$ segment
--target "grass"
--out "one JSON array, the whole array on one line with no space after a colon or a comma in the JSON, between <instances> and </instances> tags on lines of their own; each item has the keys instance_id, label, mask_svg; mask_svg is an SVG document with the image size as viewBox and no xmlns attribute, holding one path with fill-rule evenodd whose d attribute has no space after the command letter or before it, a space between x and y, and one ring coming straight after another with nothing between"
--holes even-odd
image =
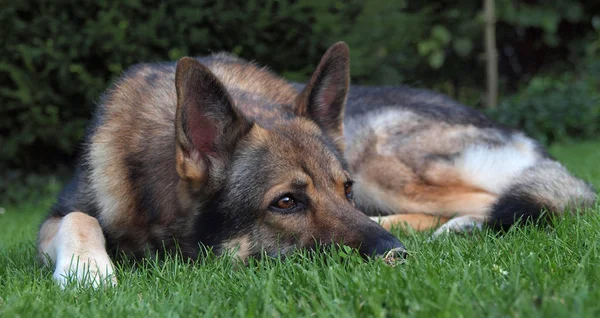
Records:
<instances>
[{"instance_id":1,"label":"grass","mask_svg":"<svg viewBox=\"0 0 600 318\"><path fill-rule=\"evenodd\" d=\"M298 253L285 261L267 260L254 261L250 266L241 266L227 257L206 259L193 266L178 259L152 260L137 267L120 265L118 269L119 287L104 290L72 289L61 290L53 283L50 270L34 261L34 240L37 228L51 200L47 199L38 204L24 203L15 207L6 207L6 212L0 215L0 317L29 316L33 317L56 316L122 316L169 317L192 316L328 316L335 317L358 316L578 316L600 316L600 245L600 206L584 215L565 217L552 228L525 226L516 228L501 236L489 231L479 232L472 236L450 236L426 244L427 233L396 233L413 253L404 265L390 267L379 261L364 262L354 254L343 249L310 257L304 253ZM588 142L554 147L550 151L575 173L600 187L600 142Z\"/></svg>"}]
</instances>

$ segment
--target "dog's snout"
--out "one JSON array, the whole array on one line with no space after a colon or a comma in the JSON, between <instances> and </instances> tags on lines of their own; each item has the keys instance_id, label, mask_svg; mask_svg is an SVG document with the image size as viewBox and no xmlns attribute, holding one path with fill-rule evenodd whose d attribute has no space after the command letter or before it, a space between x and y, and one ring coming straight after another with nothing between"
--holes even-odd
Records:
<instances>
[{"instance_id":1,"label":"dog's snout","mask_svg":"<svg viewBox=\"0 0 600 318\"><path fill-rule=\"evenodd\" d=\"M396 258L406 258L407 254L406 250L404 246L397 238L387 231L382 229L382 231L378 231L369 238L364 240L363 244L360 249L360 251L363 255L371 257L372 256L385 256L389 252L393 250Z\"/></svg>"}]
</instances>

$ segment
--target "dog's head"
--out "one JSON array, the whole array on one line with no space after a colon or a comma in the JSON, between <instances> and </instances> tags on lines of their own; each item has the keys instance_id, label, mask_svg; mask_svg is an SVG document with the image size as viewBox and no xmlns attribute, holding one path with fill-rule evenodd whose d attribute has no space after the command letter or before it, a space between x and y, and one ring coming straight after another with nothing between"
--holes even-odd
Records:
<instances>
[{"instance_id":1,"label":"dog's head","mask_svg":"<svg viewBox=\"0 0 600 318\"><path fill-rule=\"evenodd\" d=\"M176 80L178 103L176 124L177 146L176 152L177 172L200 202L200 209L196 227L199 241L221 252L229 249L237 251L237 255L243 258L264 253L271 255L281 255L296 248L311 247L317 244L340 243L359 249L363 255L379 255L393 248L403 247L399 240L355 208L352 187L353 181L343 157L343 114L349 83L349 48L343 43L337 43L326 52L308 84L291 106L297 116L284 124L266 128L245 117L237 107L224 86L208 68L192 58L183 58L177 63Z\"/></svg>"}]
</instances>

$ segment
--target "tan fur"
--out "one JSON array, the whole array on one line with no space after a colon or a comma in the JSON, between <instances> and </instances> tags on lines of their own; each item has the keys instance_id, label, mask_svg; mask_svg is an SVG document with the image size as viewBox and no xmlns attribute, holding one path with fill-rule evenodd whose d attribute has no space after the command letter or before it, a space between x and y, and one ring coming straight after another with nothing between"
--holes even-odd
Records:
<instances>
[{"instance_id":1,"label":"tan fur","mask_svg":"<svg viewBox=\"0 0 600 318\"><path fill-rule=\"evenodd\" d=\"M376 217L371 217L371 219L377 222L387 230L391 230L394 227L399 227L405 229L410 228L417 231L425 231L437 228L444 223L448 222L449 218L441 216L437 216L428 214L395 214L397 215L392 215Z\"/></svg>"},{"instance_id":2,"label":"tan fur","mask_svg":"<svg viewBox=\"0 0 600 318\"><path fill-rule=\"evenodd\" d=\"M52 244L54 238L60 226L61 218L53 217L54 218L47 219L42 225L39 231L38 239L37 243L39 254L39 258L44 264L49 265L52 261L56 259L56 252L54 247Z\"/></svg>"},{"instance_id":3,"label":"tan fur","mask_svg":"<svg viewBox=\"0 0 600 318\"><path fill-rule=\"evenodd\" d=\"M302 216L286 215L266 215L264 220L273 230L272 234L263 233L262 242L272 240L271 244L277 244L281 239L296 241L301 245L311 245L317 237L325 241L333 240L337 237L344 237L346 243L353 243L360 244L361 237L358 232L353 233L349 224L358 224L367 218L361 214L343 213L343 209L336 209L343 206L346 200L344 192L344 184L349 178L348 173L343 170L339 162L332 156L307 156L308 153L315 153L317 149L311 151L311 148L318 145L308 139L302 143L303 147L298 147L271 134L271 138L264 138L263 141L270 149L274 149L274 156L270 161L280 163L273 166L272 177L268 185L269 189L265 194L263 204L267 205L272 198L287 192L295 186L304 187L314 206L323 208L311 211L306 218ZM317 132L315 125L301 118L290 122L287 127L300 131ZM300 233L300 236L283 238L275 235L279 232L286 233ZM324 175L322 171L328 172Z\"/></svg>"},{"instance_id":4,"label":"tan fur","mask_svg":"<svg viewBox=\"0 0 600 318\"><path fill-rule=\"evenodd\" d=\"M212 72L218 77L225 86L234 88L233 91L235 96L235 91L252 92L261 98L265 98L273 101L279 104L287 104L295 98L297 94L295 90L290 84L278 77L271 75L267 68L260 68L255 65L249 64L218 64L211 68ZM243 110L248 108L241 105Z\"/></svg>"},{"instance_id":5,"label":"tan fur","mask_svg":"<svg viewBox=\"0 0 600 318\"><path fill-rule=\"evenodd\" d=\"M385 207L388 214L421 213L448 218L459 215L480 215L485 217L498 197L496 193L491 193L472 183L459 169L443 160L429 160L431 155L451 156L479 138L480 131L476 127L452 125L437 121L427 120L407 111L393 111L389 116L381 116L373 125L375 129L370 131L358 132L346 154L359 188L358 194L363 197L371 197L370 201L378 201L379 207ZM397 138L404 134L410 135L406 140ZM409 134L415 131L419 132L414 137Z\"/></svg>"},{"instance_id":6,"label":"tan fur","mask_svg":"<svg viewBox=\"0 0 600 318\"><path fill-rule=\"evenodd\" d=\"M130 194L134 191L126 180L125 157L133 152L140 151L152 142L148 138L161 138L173 135L177 97L173 85L174 73L143 66L138 67L133 75L120 81L107 102L111 105L105 108L103 125L99 126L93 137L89 160L93 169L95 191L100 195L101 213L97 216L101 223L115 235L132 237L132 250L144 245L144 228L148 227L147 221L132 212L139 209ZM272 121L280 117L280 112L275 109L269 111L256 107L257 101L248 100L248 96L254 96L260 100L269 99L273 102L291 103L297 94L287 82L254 65L238 65L234 63L214 63L210 65L212 72L229 88L230 94L237 99L237 93L246 95L237 103L247 115L259 116L259 120ZM194 188L203 183L199 166L200 160L196 160L184 166L177 165L178 173L187 176L187 180ZM178 150L176 154L178 162L188 162L191 158L184 158ZM163 202L167 212L175 202ZM120 132L118 142L115 142L115 132ZM149 82L147 78L154 75L153 82ZM171 169L165 161L165 170ZM171 184L167 187L175 187L177 184ZM163 216L167 220L173 217ZM148 89L151 84L153 89Z\"/></svg>"},{"instance_id":7,"label":"tan fur","mask_svg":"<svg viewBox=\"0 0 600 318\"><path fill-rule=\"evenodd\" d=\"M496 195L481 190L461 182L460 178L455 171L442 171L426 170L426 176L418 175L411 169L394 157L379 156L362 163L359 171L355 173L360 191L360 195L376 197L378 201L385 203L391 213L396 214L421 213L449 218L458 215L483 215L497 199Z\"/></svg>"},{"instance_id":8,"label":"tan fur","mask_svg":"<svg viewBox=\"0 0 600 318\"><path fill-rule=\"evenodd\" d=\"M250 238L247 236L243 236L238 238L232 239L224 243L223 244L223 249L230 253L234 253L231 255L241 260L245 260L251 255L253 251Z\"/></svg>"}]
</instances>

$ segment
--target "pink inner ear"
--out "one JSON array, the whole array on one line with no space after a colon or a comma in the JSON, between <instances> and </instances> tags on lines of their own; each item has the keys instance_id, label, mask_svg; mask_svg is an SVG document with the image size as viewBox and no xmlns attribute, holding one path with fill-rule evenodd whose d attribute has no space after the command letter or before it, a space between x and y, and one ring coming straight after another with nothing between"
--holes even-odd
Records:
<instances>
[{"instance_id":1,"label":"pink inner ear","mask_svg":"<svg viewBox=\"0 0 600 318\"><path fill-rule=\"evenodd\" d=\"M192 106L187 108L188 125L189 135L194 146L201 154L212 154L216 153L215 142L217 131L216 124L214 120L197 110L195 107Z\"/></svg>"}]
</instances>

